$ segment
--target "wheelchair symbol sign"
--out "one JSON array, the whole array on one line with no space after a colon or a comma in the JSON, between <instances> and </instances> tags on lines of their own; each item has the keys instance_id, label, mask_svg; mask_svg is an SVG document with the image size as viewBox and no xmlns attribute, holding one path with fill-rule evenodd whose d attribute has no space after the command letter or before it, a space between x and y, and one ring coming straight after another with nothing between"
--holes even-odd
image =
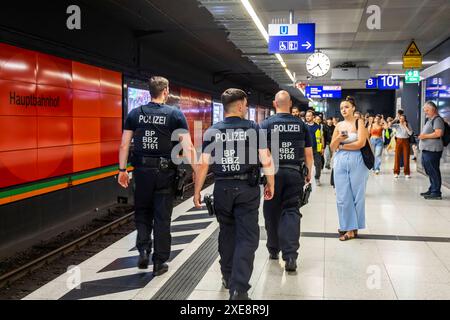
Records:
<instances>
[{"instance_id":1,"label":"wheelchair symbol sign","mask_svg":"<svg viewBox=\"0 0 450 320\"><path fill-rule=\"evenodd\" d=\"M279 50L282 51L288 50L288 41L280 41L279 44Z\"/></svg>"}]
</instances>

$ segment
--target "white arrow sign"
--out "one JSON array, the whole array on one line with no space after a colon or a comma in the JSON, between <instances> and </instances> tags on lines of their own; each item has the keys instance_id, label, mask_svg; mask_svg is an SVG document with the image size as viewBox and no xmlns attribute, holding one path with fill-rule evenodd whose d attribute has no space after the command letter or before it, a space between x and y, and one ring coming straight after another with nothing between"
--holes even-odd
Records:
<instances>
[{"instance_id":1,"label":"white arrow sign","mask_svg":"<svg viewBox=\"0 0 450 320\"><path fill-rule=\"evenodd\" d=\"M311 43L308 41L305 42L307 43L300 45L307 48L305 49L309 49L311 47Z\"/></svg>"}]
</instances>

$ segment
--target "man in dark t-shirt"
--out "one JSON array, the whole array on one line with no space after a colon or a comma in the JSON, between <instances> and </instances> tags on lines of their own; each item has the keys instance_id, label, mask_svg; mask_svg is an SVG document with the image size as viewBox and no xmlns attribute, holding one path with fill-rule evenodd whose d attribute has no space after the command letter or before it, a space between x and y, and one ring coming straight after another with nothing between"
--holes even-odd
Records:
<instances>
[{"instance_id":1,"label":"man in dark t-shirt","mask_svg":"<svg viewBox=\"0 0 450 320\"><path fill-rule=\"evenodd\" d=\"M133 138L134 144L132 163L134 168L135 186L134 199L135 211L135 221L137 232L136 246L139 252L138 268L144 269L148 267L152 246L151 234L153 230L154 251L152 256L153 264L153 275L158 276L168 271L168 266L165 262L169 259L171 246L170 224L174 197L174 185L176 177L177 168L171 156L173 147L180 143L189 163L194 164L195 150L192 144L186 119L179 109L165 105L169 92L169 81L162 77L151 77L149 84L152 100L149 104L138 107L132 110L126 120L119 155L119 184L125 188L129 186L129 177L127 171L127 165L131 141ZM174 134L175 141L171 140Z\"/></svg>"},{"instance_id":2,"label":"man in dark t-shirt","mask_svg":"<svg viewBox=\"0 0 450 320\"><path fill-rule=\"evenodd\" d=\"M288 113L292 103L289 93L283 90L276 94L274 103L277 113L261 123L261 129L266 130L268 139L268 144L275 163L278 168L275 178L275 194L273 199L264 201L264 210L265 226L267 233L267 247L270 259L278 260L280 250L285 263L285 270L289 272L295 272L297 267L296 262L298 255L300 232L300 225L301 215L299 210L303 192L304 185L310 181L313 158L311 138L306 124L298 118Z\"/></svg>"}]
</instances>

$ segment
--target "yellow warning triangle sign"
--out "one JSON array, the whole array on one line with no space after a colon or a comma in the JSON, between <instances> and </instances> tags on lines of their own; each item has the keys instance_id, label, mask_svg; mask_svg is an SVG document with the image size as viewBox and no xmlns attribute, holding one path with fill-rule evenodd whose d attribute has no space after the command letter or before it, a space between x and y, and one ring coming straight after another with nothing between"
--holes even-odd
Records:
<instances>
[{"instance_id":1,"label":"yellow warning triangle sign","mask_svg":"<svg viewBox=\"0 0 450 320\"><path fill-rule=\"evenodd\" d=\"M406 57L417 56L415 57L419 56L421 57L422 55L415 42L413 41L412 41L406 50L403 56Z\"/></svg>"}]
</instances>

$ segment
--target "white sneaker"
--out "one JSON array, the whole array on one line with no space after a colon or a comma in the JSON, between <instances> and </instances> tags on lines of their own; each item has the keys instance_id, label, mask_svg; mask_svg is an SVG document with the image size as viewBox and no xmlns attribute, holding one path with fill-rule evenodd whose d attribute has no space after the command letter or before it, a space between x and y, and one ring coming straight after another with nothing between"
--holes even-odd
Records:
<instances>
[{"instance_id":1,"label":"white sneaker","mask_svg":"<svg viewBox=\"0 0 450 320\"><path fill-rule=\"evenodd\" d=\"M316 179L315 181L317 186L320 186L321 184L319 179Z\"/></svg>"},{"instance_id":2,"label":"white sneaker","mask_svg":"<svg viewBox=\"0 0 450 320\"><path fill-rule=\"evenodd\" d=\"M398 174L394 174L394 178L397 178L395 179L399 178L399 175Z\"/></svg>"},{"instance_id":3,"label":"white sneaker","mask_svg":"<svg viewBox=\"0 0 450 320\"><path fill-rule=\"evenodd\" d=\"M380 170L376 170L375 173L377 175L381 174L380 173Z\"/></svg>"},{"instance_id":4,"label":"white sneaker","mask_svg":"<svg viewBox=\"0 0 450 320\"><path fill-rule=\"evenodd\" d=\"M407 179L410 179L412 177L409 175L405 175L406 180Z\"/></svg>"}]
</instances>

